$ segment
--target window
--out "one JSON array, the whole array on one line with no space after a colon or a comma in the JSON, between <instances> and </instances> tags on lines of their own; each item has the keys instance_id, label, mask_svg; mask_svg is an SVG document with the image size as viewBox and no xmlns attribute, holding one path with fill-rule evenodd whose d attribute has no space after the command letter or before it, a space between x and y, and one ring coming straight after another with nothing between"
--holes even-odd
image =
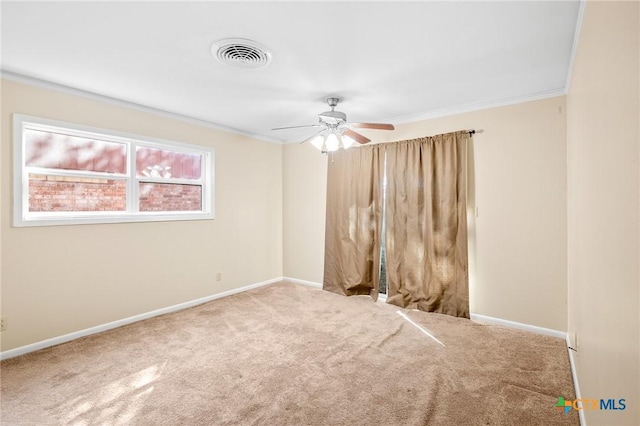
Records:
<instances>
[{"instance_id":1,"label":"window","mask_svg":"<svg viewBox=\"0 0 640 426\"><path fill-rule=\"evenodd\" d=\"M30 226L96 223L213 219L213 149L97 129L44 119L14 114L14 226Z\"/></svg>"}]
</instances>

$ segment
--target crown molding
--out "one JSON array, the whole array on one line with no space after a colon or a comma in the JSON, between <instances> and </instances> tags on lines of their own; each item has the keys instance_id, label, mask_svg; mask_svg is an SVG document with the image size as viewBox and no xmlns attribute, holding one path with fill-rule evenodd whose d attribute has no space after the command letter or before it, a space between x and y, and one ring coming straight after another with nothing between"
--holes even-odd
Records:
<instances>
[{"instance_id":1,"label":"crown molding","mask_svg":"<svg viewBox=\"0 0 640 426\"><path fill-rule=\"evenodd\" d=\"M276 144L282 144L295 143L280 140L222 125L209 121L164 110L95 93L10 71L0 69L0 77L12 81L56 91L106 103L153 114L193 124ZM492 108L566 95L571 76L571 68L567 80L567 87L520 96L451 107L423 113L401 116L384 120L396 124L400 124L414 122ZM571 65L572 66L577 45L577 39L579 28L577 28L574 40L574 48L572 52ZM581 6L579 16L579 24L581 24L585 1L581 1Z\"/></svg>"},{"instance_id":2,"label":"crown molding","mask_svg":"<svg viewBox=\"0 0 640 426\"><path fill-rule=\"evenodd\" d=\"M209 121L173 112L115 98L57 83L2 69L0 72L0 78L28 85L57 91L63 93L127 108L181 121L192 124L210 128L271 143L282 144L282 141L257 134L222 125Z\"/></svg>"},{"instance_id":3,"label":"crown molding","mask_svg":"<svg viewBox=\"0 0 640 426\"><path fill-rule=\"evenodd\" d=\"M565 84L565 93L569 94L569 90L571 83L573 70L578 48L579 37L583 20L586 4L586 0L580 0L578 15L574 35L572 48L567 75L567 78Z\"/></svg>"},{"instance_id":4,"label":"crown molding","mask_svg":"<svg viewBox=\"0 0 640 426\"><path fill-rule=\"evenodd\" d=\"M565 87L552 90L508 98L504 98L470 104L462 105L436 110L430 112L419 114L401 116L384 120L391 123L398 124L408 123L454 115L469 112L510 105L539 100L566 95Z\"/></svg>"}]
</instances>

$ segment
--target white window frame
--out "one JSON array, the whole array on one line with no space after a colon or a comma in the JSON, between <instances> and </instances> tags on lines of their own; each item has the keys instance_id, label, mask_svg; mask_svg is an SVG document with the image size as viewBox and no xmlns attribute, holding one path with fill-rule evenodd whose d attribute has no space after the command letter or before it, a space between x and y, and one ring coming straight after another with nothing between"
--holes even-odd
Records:
<instances>
[{"instance_id":1,"label":"white window frame","mask_svg":"<svg viewBox=\"0 0 640 426\"><path fill-rule=\"evenodd\" d=\"M197 220L214 220L214 152L213 148L142 136L20 114L13 114L14 163L13 174L13 227L116 223ZM26 166L24 135L24 129L32 129L55 133L61 133L91 139L125 144L127 148L126 174L45 169ZM75 177L121 179L127 182L126 212L29 212L29 173ZM136 159L135 155L137 146L200 155L202 159L200 181L186 179L141 177L136 177ZM194 184L202 186L202 211L139 212L139 186L140 182L171 184Z\"/></svg>"}]
</instances>

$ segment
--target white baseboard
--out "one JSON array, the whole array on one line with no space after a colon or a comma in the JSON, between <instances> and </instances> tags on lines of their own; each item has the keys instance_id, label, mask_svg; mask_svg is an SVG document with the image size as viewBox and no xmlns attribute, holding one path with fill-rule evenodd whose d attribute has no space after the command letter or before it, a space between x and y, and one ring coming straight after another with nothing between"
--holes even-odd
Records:
<instances>
[{"instance_id":1,"label":"white baseboard","mask_svg":"<svg viewBox=\"0 0 640 426\"><path fill-rule=\"evenodd\" d=\"M470 316L473 321L481 322L489 324L499 325L511 328L527 331L559 338L564 339L568 338L566 332L545 328L511 321L492 317L478 314L471 313Z\"/></svg>"},{"instance_id":2,"label":"white baseboard","mask_svg":"<svg viewBox=\"0 0 640 426\"><path fill-rule=\"evenodd\" d=\"M485 323L498 325L513 328L564 339L566 343L569 359L572 377L576 399L580 399L581 395L579 386L577 373L574 361L573 349L569 349L571 345L568 333L556 330L520 323L472 313L470 316L472 320ZM578 410L580 426L586 426L586 421L584 416L584 410Z\"/></svg>"},{"instance_id":3,"label":"white baseboard","mask_svg":"<svg viewBox=\"0 0 640 426\"><path fill-rule=\"evenodd\" d=\"M571 345L568 333L556 330L520 323L472 313L470 316L472 320L485 323L505 326L506 327L518 329L559 338L565 340L567 348L574 387L576 399L580 399L581 395L579 386L577 373L574 361L574 357L573 350L569 348ZM586 423L584 415L584 410L579 410L579 418L581 426L586 426Z\"/></svg>"},{"instance_id":4,"label":"white baseboard","mask_svg":"<svg viewBox=\"0 0 640 426\"><path fill-rule=\"evenodd\" d=\"M53 346L83 337L112 329L157 316L177 311L198 305L214 300L267 285L284 280L282 276L269 280L249 285L197 299L152 311L107 323L45 340L6 351L0 352L0 360L4 360Z\"/></svg>"},{"instance_id":5,"label":"white baseboard","mask_svg":"<svg viewBox=\"0 0 640 426\"><path fill-rule=\"evenodd\" d=\"M314 282L288 277L279 277L249 285L160 309L137 315L86 329L27 345L0 353L0 360L4 360L74 340L79 338L98 333L157 316L177 311L202 304L207 302L225 297L285 280L291 282L315 288L322 289L322 284ZM504 326L565 339L569 348L570 344L568 333L530 325L472 313L470 318L475 321ZM568 348L569 358L574 386L577 400L581 397L572 350ZM586 426L583 410L579 410L580 425Z\"/></svg>"},{"instance_id":6,"label":"white baseboard","mask_svg":"<svg viewBox=\"0 0 640 426\"><path fill-rule=\"evenodd\" d=\"M572 376L575 392L576 399L581 399L581 394L579 386L577 372L575 364L573 350L568 348L571 348L571 344L568 332L567 334L566 341L569 358ZM584 416L584 410L578 410L579 418L581 426L586 426L586 421Z\"/></svg>"},{"instance_id":7,"label":"white baseboard","mask_svg":"<svg viewBox=\"0 0 640 426\"><path fill-rule=\"evenodd\" d=\"M2 352L0 352L0 360L11 358L63 343L82 337L101 332L164 314L173 312L246 291L281 281L285 280L291 282L315 288L322 288L322 284L290 277L278 277L269 280L249 285L171 306L85 329ZM470 318L475 321L504 326L560 338L567 339L567 333L559 331L506 320L472 313ZM574 372L574 368L572 362L572 370L577 393L577 377ZM574 361L570 352L571 362Z\"/></svg>"},{"instance_id":8,"label":"white baseboard","mask_svg":"<svg viewBox=\"0 0 640 426\"><path fill-rule=\"evenodd\" d=\"M508 327L532 332L559 338L566 339L568 333L564 332L545 328L511 321L478 314L471 313L470 315L472 320L480 322ZM322 284L315 282L289 277L284 277L281 279L291 282L315 288L322 288ZM386 295L379 295L379 300L384 301L386 300Z\"/></svg>"},{"instance_id":9,"label":"white baseboard","mask_svg":"<svg viewBox=\"0 0 640 426\"><path fill-rule=\"evenodd\" d=\"M289 277L282 277L283 280L311 287L318 288L322 289L323 285L320 283L293 278Z\"/></svg>"}]
</instances>

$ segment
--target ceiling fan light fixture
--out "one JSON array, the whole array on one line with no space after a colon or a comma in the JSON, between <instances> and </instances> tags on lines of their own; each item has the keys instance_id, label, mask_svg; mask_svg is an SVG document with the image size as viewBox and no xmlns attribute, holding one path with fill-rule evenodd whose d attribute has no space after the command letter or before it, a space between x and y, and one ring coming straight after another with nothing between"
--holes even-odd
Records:
<instances>
[{"instance_id":1,"label":"ceiling fan light fixture","mask_svg":"<svg viewBox=\"0 0 640 426\"><path fill-rule=\"evenodd\" d=\"M314 128L324 128L300 143L310 142L316 148L324 153L350 148L357 142L362 145L371 142L371 140L351 128L358 128L380 130L394 130L393 124L379 123L348 123L346 113L334 110L341 99L332 97L326 100L331 109L318 115L319 124L291 126L274 128L271 130L280 130L311 127Z\"/></svg>"},{"instance_id":2,"label":"ceiling fan light fixture","mask_svg":"<svg viewBox=\"0 0 640 426\"><path fill-rule=\"evenodd\" d=\"M325 145L326 151L330 152L338 150L340 146L338 139L338 138L335 133L330 133L326 138Z\"/></svg>"},{"instance_id":3,"label":"ceiling fan light fixture","mask_svg":"<svg viewBox=\"0 0 640 426\"><path fill-rule=\"evenodd\" d=\"M310 141L311 144L319 150L324 151L325 149L325 136L321 134L317 136Z\"/></svg>"},{"instance_id":4,"label":"ceiling fan light fixture","mask_svg":"<svg viewBox=\"0 0 640 426\"><path fill-rule=\"evenodd\" d=\"M316 148L321 151L325 152L336 151L340 149L348 149L355 143L354 139L339 132L335 132L327 133L324 132L312 138L309 142Z\"/></svg>"},{"instance_id":5,"label":"ceiling fan light fixture","mask_svg":"<svg viewBox=\"0 0 640 426\"><path fill-rule=\"evenodd\" d=\"M346 135L342 135L341 137L342 143L343 148L346 149L350 148L355 142L355 140L350 137Z\"/></svg>"}]
</instances>

